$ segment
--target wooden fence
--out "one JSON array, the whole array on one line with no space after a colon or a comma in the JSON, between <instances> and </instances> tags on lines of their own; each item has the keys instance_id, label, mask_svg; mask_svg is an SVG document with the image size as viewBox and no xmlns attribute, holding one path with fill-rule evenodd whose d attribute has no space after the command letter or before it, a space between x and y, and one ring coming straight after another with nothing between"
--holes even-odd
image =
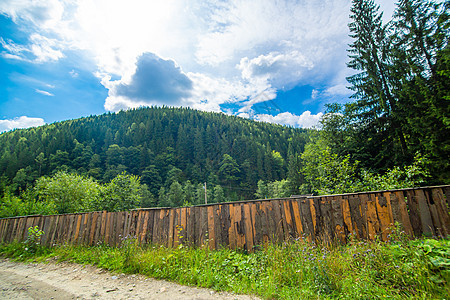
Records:
<instances>
[{"instance_id":1,"label":"wooden fence","mask_svg":"<svg viewBox=\"0 0 450 300\"><path fill-rule=\"evenodd\" d=\"M442 186L324 196L301 197L225 203L188 207L143 209L126 212L97 212L42 216L40 215L0 219L0 242L8 242L26 239L29 226L37 226L45 232L42 238L42 243L50 246L56 244L69 243L93 245L99 243L105 243L111 245L120 245L125 238L136 237L139 242L146 243L162 244L169 247L177 246L181 243L218 249L223 246L251 250L256 246L271 241L276 243L299 237L304 237L311 241L325 240L345 242L351 233L362 239L373 239L377 236L386 241L395 221L402 225L406 233L412 237L418 237L423 235L444 237L450 234L449 200L450 196L450 185Z\"/></svg>"}]
</instances>

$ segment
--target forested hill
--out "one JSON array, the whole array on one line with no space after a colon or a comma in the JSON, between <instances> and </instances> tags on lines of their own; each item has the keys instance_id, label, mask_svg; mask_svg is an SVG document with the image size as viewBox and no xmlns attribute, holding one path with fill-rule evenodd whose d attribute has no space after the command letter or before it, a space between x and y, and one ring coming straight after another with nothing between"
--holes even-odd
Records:
<instances>
[{"instance_id":1,"label":"forested hill","mask_svg":"<svg viewBox=\"0 0 450 300\"><path fill-rule=\"evenodd\" d=\"M17 194L32 185L35 180L41 176L54 174L60 170L90 176L100 182L106 183L123 172L141 176L141 183L146 183L150 191L156 198L162 187L168 189L173 182L183 183L189 180L193 185L206 182L210 185L221 185L229 198L233 200L253 197L259 180L272 181L286 178L289 167L294 168L294 158L303 151L309 131L250 120L218 113L203 112L184 108L151 107L113 113L60 122L35 128L16 130L0 134L0 170L2 187L11 186Z\"/></svg>"}]
</instances>

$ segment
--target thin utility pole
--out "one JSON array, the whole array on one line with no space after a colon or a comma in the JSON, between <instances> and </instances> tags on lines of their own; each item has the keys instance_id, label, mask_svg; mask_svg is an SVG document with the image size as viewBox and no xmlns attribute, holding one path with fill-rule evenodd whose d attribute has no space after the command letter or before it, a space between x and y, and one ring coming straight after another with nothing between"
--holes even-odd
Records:
<instances>
[{"instance_id":1,"label":"thin utility pole","mask_svg":"<svg viewBox=\"0 0 450 300\"><path fill-rule=\"evenodd\" d=\"M205 204L207 204L207 186L205 181L204 185L205 195Z\"/></svg>"}]
</instances>

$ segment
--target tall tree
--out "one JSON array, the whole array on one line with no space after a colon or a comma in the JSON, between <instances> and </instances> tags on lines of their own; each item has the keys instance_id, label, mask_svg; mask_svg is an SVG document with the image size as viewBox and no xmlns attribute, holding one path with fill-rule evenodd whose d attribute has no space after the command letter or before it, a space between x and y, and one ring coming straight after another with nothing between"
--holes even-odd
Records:
<instances>
[{"instance_id":1,"label":"tall tree","mask_svg":"<svg viewBox=\"0 0 450 300\"><path fill-rule=\"evenodd\" d=\"M374 0L353 0L350 17L352 21L349 25L351 36L354 40L350 46L349 53L350 61L347 66L360 72L347 78L352 85L350 88L356 92L352 97L357 101L347 107L350 113L355 116L354 120L362 130L371 133L383 132L371 147L384 148L391 148L391 153L382 157L394 157L396 161L401 161L408 153L402 121L399 117L397 100L394 94L390 76L389 57L390 46L388 37L390 29L382 22L382 15L379 11L379 6L374 4ZM378 166L383 167L384 161L375 161ZM399 153L404 154L396 158ZM393 140L394 144L389 145Z\"/></svg>"}]
</instances>

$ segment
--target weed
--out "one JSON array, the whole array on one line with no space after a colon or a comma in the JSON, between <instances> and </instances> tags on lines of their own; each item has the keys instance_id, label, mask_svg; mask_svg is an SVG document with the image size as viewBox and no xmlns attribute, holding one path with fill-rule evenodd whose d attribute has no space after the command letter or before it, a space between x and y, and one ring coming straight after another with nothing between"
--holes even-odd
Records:
<instances>
[{"instance_id":1,"label":"weed","mask_svg":"<svg viewBox=\"0 0 450 300\"><path fill-rule=\"evenodd\" d=\"M25 246L25 251L27 251L31 254L35 254L38 250L41 245L40 244L41 238L44 233L42 230L40 230L38 226L33 226L35 227L29 227L28 230L28 234L27 238L24 242Z\"/></svg>"}]
</instances>

